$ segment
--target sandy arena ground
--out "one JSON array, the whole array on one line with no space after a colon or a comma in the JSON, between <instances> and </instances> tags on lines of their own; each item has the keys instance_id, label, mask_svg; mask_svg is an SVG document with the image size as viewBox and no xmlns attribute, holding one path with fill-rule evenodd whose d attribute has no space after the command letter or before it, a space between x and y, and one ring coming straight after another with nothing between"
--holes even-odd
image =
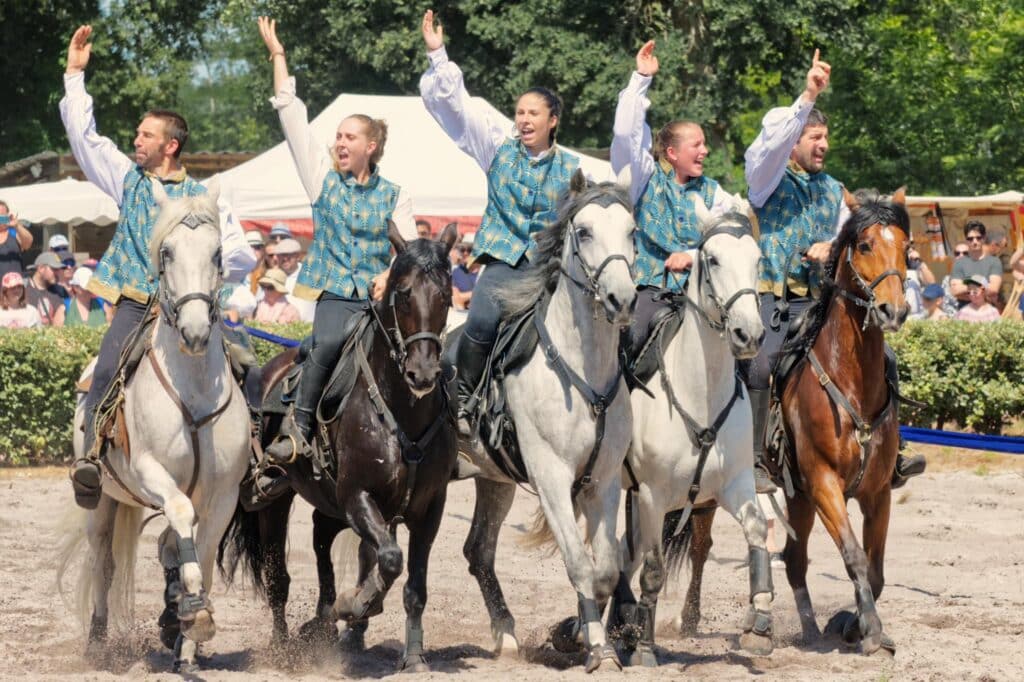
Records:
<instances>
[{"instance_id":1,"label":"sandy arena ground","mask_svg":"<svg viewBox=\"0 0 1024 682\"><path fill-rule=\"evenodd\" d=\"M746 550L737 524L722 515L717 520L714 549L705 574L703 620L698 637L682 638L672 628L685 585L674 586L661 600L658 616L660 670L626 669L630 679L657 679L682 674L713 679L786 679L1015 680L1024 674L1024 462L989 457L960 470L927 473L896 494L886 560L887 586L880 602L880 616L898 648L895 657L851 654L826 641L807 645L799 641L799 624L783 569L775 569L776 652L764 658L740 652L735 641L747 596ZM154 549L160 521L146 527L140 547L134 629L112 635L112 652L104 663L83 660L84 634L54 586L55 527L72 494L63 470L0 470L0 576L0 679L170 679L171 654L162 648L155 633L162 586ZM473 484L453 485L432 562L425 624L431 680L455 676L488 679L584 679L581 667L543 644L549 627L576 607L560 558L522 551L516 543L534 509L534 500L521 492L501 537L498 569L525 651L521 660L495 660L490 653L489 625L478 588L468 574L461 550L472 512ZM404 616L399 583L388 597L385 613L371 622L365 653L344 654L336 647L297 650L284 658L268 653L269 611L238 587L227 590L218 580L214 590L218 635L204 647L204 680L376 677L390 676L400 655ZM819 523L812 538L809 582L821 627L835 610L851 606L853 593L835 547ZM316 593L309 506L300 502L292 514L290 624L293 631L312 614Z\"/></svg>"}]
</instances>

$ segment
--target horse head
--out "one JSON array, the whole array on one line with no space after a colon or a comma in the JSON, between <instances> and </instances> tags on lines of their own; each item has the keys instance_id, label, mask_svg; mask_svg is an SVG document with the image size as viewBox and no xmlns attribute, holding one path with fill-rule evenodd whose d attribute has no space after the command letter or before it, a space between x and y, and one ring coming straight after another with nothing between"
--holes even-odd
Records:
<instances>
[{"instance_id":1,"label":"horse head","mask_svg":"<svg viewBox=\"0 0 1024 682\"><path fill-rule=\"evenodd\" d=\"M757 290L758 268L761 252L754 237L750 221L743 213L732 211L714 219L707 213L702 200L696 199L698 218L702 223L702 234L698 247L698 257L693 265L688 295L711 326L729 335L731 350L737 359L750 359L758 353L765 331L761 317Z\"/></svg>"},{"instance_id":2,"label":"horse head","mask_svg":"<svg viewBox=\"0 0 1024 682\"><path fill-rule=\"evenodd\" d=\"M400 234L396 226L389 221L389 238L397 253L390 270L383 301L384 311L382 317L384 325L390 333L390 339L403 376L413 395L421 399L433 390L441 373L441 333L447 321L447 314L452 302L451 263L448 255L458 236L456 223L451 223L444 228L435 240L419 239L407 242Z\"/></svg>"},{"instance_id":3,"label":"horse head","mask_svg":"<svg viewBox=\"0 0 1024 682\"><path fill-rule=\"evenodd\" d=\"M853 213L836 239L830 264L836 287L843 296L866 310L864 326L876 325L884 331L897 331L907 318L909 311L904 292L906 276L906 252L910 245L909 218L905 208L905 193L902 187L890 197L883 196L872 190L860 190L852 195L844 190L846 203Z\"/></svg>"},{"instance_id":4,"label":"horse head","mask_svg":"<svg viewBox=\"0 0 1024 682\"><path fill-rule=\"evenodd\" d=\"M170 199L159 180L151 181L154 196L160 209L153 231L151 243L151 261L159 278L157 298L164 321L179 332L182 351L195 355L205 353L212 326L219 314L217 298L222 283L221 240L217 202L219 184L211 182L207 194Z\"/></svg>"},{"instance_id":5,"label":"horse head","mask_svg":"<svg viewBox=\"0 0 1024 682\"><path fill-rule=\"evenodd\" d=\"M632 268L635 257L634 233L635 224L628 196L628 181L625 188L621 183L591 183L578 169L571 179L570 189L560 208L559 224L565 226L561 261L565 274L577 285L593 296L595 304L603 307L607 320L611 323L622 327L629 324L636 302L636 294Z\"/></svg>"}]
</instances>

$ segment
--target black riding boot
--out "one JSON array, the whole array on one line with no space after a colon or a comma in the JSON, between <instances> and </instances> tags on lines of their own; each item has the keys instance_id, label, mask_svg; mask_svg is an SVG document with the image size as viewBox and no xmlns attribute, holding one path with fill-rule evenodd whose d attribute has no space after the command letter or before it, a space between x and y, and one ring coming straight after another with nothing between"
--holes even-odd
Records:
<instances>
[{"instance_id":1,"label":"black riding boot","mask_svg":"<svg viewBox=\"0 0 1024 682\"><path fill-rule=\"evenodd\" d=\"M84 456L72 464L70 475L73 487L76 503L81 507L88 510L96 509L100 501L102 490L102 474L99 462L89 456L95 442L94 415L86 414L84 428Z\"/></svg>"},{"instance_id":2,"label":"black riding boot","mask_svg":"<svg viewBox=\"0 0 1024 682\"><path fill-rule=\"evenodd\" d=\"M299 457L309 457L312 453L310 442L315 419L315 411L321 395L325 381L320 380L322 375L326 378L330 370L325 371L310 358L306 358L296 393L295 401L284 418L276 440L264 451L271 462L278 465L289 464Z\"/></svg>"},{"instance_id":3,"label":"black riding boot","mask_svg":"<svg viewBox=\"0 0 1024 682\"><path fill-rule=\"evenodd\" d=\"M751 404L753 424L754 479L756 492L760 494L770 494L775 492L777 488L770 478L765 461L765 448L766 432L770 399L770 389L748 389Z\"/></svg>"},{"instance_id":4,"label":"black riding boot","mask_svg":"<svg viewBox=\"0 0 1024 682\"><path fill-rule=\"evenodd\" d=\"M474 416L477 401L473 395L483 375L492 345L478 342L464 333L459 341L456 359L457 373L457 382L459 405L459 418Z\"/></svg>"},{"instance_id":5,"label":"black riding boot","mask_svg":"<svg viewBox=\"0 0 1024 682\"><path fill-rule=\"evenodd\" d=\"M902 454L906 447L906 442L900 432L897 458L891 481L891 488L895 489L904 486L910 477L923 473L926 468L926 461L923 455L913 455L907 458ZM886 344L885 351L885 371L886 379L896 392L899 393L899 379L895 356L891 349Z\"/></svg>"}]
</instances>

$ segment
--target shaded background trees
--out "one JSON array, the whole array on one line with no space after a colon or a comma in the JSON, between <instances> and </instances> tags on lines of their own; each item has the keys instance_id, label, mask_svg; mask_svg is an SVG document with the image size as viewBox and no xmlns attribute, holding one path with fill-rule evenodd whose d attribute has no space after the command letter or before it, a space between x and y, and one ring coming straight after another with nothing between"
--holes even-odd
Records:
<instances>
[{"instance_id":1,"label":"shaded background trees","mask_svg":"<svg viewBox=\"0 0 1024 682\"><path fill-rule=\"evenodd\" d=\"M902 0L681 0L571 1L466 0L433 4L446 32L450 55L463 68L469 90L511 113L517 93L536 83L554 88L566 102L559 141L570 146L607 147L616 97L628 78L636 49L649 37L657 39L661 69L651 93L653 127L681 116L702 122L712 151L706 171L734 190L743 190L742 157L768 107L791 102L798 95L815 46L834 67L833 85L820 102L831 118L833 151L829 170L849 185L890 188L907 183L912 192L977 193L1024 186L1024 123L1024 14L1021 0L936 0L926 5ZM253 23L257 14L274 15L302 96L315 114L340 93L416 94L419 75L426 66L418 25L424 6L390 0L342 3L319 0L78 0L27 2L0 3L5 58L0 71L11 92L0 112L0 162L50 148L66 148L56 108L66 42L75 24L90 20L96 28L95 52L88 76L101 130L127 148L140 113L150 106L180 107L194 127L192 149L259 150L281 139L270 105L270 69Z\"/></svg>"}]
</instances>

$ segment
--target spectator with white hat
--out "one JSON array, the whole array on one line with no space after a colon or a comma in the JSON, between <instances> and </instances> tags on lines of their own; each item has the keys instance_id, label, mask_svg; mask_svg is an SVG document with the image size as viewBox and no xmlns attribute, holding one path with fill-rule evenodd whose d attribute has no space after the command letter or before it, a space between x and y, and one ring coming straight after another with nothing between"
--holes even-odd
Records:
<instances>
[{"instance_id":1,"label":"spectator with white hat","mask_svg":"<svg viewBox=\"0 0 1024 682\"><path fill-rule=\"evenodd\" d=\"M284 271L279 268L271 268L260 278L259 283L263 296L256 307L254 319L258 322L285 324L300 321L300 311L287 299L286 276Z\"/></svg>"},{"instance_id":2,"label":"spectator with white hat","mask_svg":"<svg viewBox=\"0 0 1024 682\"><path fill-rule=\"evenodd\" d=\"M277 222L272 227L269 233L269 241L272 243L285 239L293 239L293 234L289 227L284 222Z\"/></svg>"},{"instance_id":3,"label":"spectator with white hat","mask_svg":"<svg viewBox=\"0 0 1024 682\"><path fill-rule=\"evenodd\" d=\"M87 267L78 267L74 272L69 283L69 295L65 300L65 326L84 326L97 327L109 323L113 316L113 307L104 306L102 301L86 289L93 272Z\"/></svg>"},{"instance_id":4,"label":"spectator with white hat","mask_svg":"<svg viewBox=\"0 0 1024 682\"><path fill-rule=\"evenodd\" d=\"M302 247L296 239L287 238L278 242L275 246L275 267L280 268L286 276L286 287L288 294L288 302L298 310L301 320L312 323L317 303L297 297L293 295L296 284L302 270Z\"/></svg>"}]
</instances>

